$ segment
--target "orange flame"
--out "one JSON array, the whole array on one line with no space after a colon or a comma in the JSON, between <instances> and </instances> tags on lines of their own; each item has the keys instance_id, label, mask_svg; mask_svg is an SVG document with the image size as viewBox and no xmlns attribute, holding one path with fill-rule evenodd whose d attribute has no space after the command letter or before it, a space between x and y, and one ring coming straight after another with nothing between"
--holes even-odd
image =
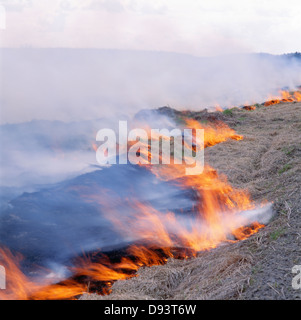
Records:
<instances>
[{"instance_id":1,"label":"orange flame","mask_svg":"<svg viewBox=\"0 0 301 320\"><path fill-rule=\"evenodd\" d=\"M65 280L65 283L52 285L49 283L41 283L30 280L21 270L20 266L23 258L20 254L13 255L7 248L0 248L0 263L5 267L6 273L6 290L0 290L0 300L26 300L30 299L35 300L62 299L70 299L84 292L85 290L84 286L72 280Z\"/></svg>"},{"instance_id":2,"label":"orange flame","mask_svg":"<svg viewBox=\"0 0 301 320\"><path fill-rule=\"evenodd\" d=\"M219 112L223 112L223 111L222 107L218 104L216 104L215 107L215 111Z\"/></svg>"},{"instance_id":3,"label":"orange flame","mask_svg":"<svg viewBox=\"0 0 301 320\"><path fill-rule=\"evenodd\" d=\"M301 92L295 92L294 95L294 100L298 102L301 102Z\"/></svg>"},{"instance_id":4,"label":"orange flame","mask_svg":"<svg viewBox=\"0 0 301 320\"><path fill-rule=\"evenodd\" d=\"M270 95L269 100L264 103L264 106L268 106L276 104L278 104L281 102L300 102L301 100L301 93L298 91L296 91L292 93L289 92L284 90L281 90L279 96L275 97L271 96Z\"/></svg>"},{"instance_id":5,"label":"orange flame","mask_svg":"<svg viewBox=\"0 0 301 320\"><path fill-rule=\"evenodd\" d=\"M236 134L234 130L230 128L224 123L220 121L216 121L215 126L209 125L203 125L197 121L192 119L186 119L186 124L188 128L197 129L204 129L204 146L206 147L213 146L220 143L224 142L229 139L238 140L242 140L244 136L238 135Z\"/></svg>"}]
</instances>

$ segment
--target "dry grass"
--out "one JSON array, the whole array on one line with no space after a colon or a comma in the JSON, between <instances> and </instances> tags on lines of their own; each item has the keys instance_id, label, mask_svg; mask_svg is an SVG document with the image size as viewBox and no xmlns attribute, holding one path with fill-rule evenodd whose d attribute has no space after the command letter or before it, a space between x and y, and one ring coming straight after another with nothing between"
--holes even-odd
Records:
<instances>
[{"instance_id":1,"label":"dry grass","mask_svg":"<svg viewBox=\"0 0 301 320\"><path fill-rule=\"evenodd\" d=\"M244 241L232 244L225 244L213 250L200 253L196 258L185 260L176 260L170 259L166 265L140 269L137 277L114 283L111 295L102 297L94 294L82 296L82 299L108 299L112 300L125 299L276 299L301 299L300 295L291 288L291 268L296 264L301 264L301 196L301 103L283 103L273 106L260 108L254 111L235 109L228 115L223 115L223 120L245 137L243 141L229 141L206 150L205 160L220 172L226 173L230 183L236 187L248 190L255 201L261 201L265 199L273 202L276 213L274 220L257 234Z\"/></svg>"},{"instance_id":2,"label":"dry grass","mask_svg":"<svg viewBox=\"0 0 301 320\"><path fill-rule=\"evenodd\" d=\"M108 296L99 296L94 294L82 296L82 299L92 299L127 300L137 299L142 300L165 299L177 299L181 300L192 299L216 299L235 298L239 296L248 280L248 273L250 269L252 258L250 254L240 252L239 248L235 248L231 245L227 244L213 250L200 253L198 257L185 260L179 260L169 259L166 265L141 268L138 272L138 276L124 281L119 281L114 284L112 294Z\"/></svg>"}]
</instances>

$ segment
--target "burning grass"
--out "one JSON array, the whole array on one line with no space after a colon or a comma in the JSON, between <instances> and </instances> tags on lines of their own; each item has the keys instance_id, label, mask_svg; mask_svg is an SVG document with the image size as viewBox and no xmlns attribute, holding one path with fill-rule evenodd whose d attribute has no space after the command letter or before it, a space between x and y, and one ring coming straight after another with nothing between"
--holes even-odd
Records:
<instances>
[{"instance_id":1,"label":"burning grass","mask_svg":"<svg viewBox=\"0 0 301 320\"><path fill-rule=\"evenodd\" d=\"M198 252L215 248L223 242L233 242L246 239L264 226L254 221L254 217L243 214L255 208L246 191L233 188L228 182L225 175L218 175L214 169L207 165L203 173L196 176L185 175L185 165L149 166L141 163L149 169L160 179L172 181L183 189L195 191L197 202L194 214L188 217L184 215L176 215L172 212L163 213L150 206L135 199L119 199L123 202L127 200L132 212L129 216L122 215L111 207L110 197L102 197L101 194L90 195L106 208L106 217L113 222L117 230L126 237L133 237L139 239L140 243L129 246L124 255L120 255L118 261L112 261L109 256L100 254L92 259L88 258L77 260L74 267L68 269L74 276L53 285L54 279L47 281L35 281L25 276L21 270L20 257L14 256L5 249L0 252L1 259L8 270L8 289L0 297L6 299L69 299L91 290L104 294L110 293L110 287L114 281L128 279L134 277L139 268L146 266L161 265L166 263L168 258L185 258L196 256ZM205 148L225 142L230 139L237 141L242 140L242 136L237 134L225 124L220 122L205 126L192 119L186 119L186 126L194 129L205 128ZM232 234L236 240L230 239ZM149 153L145 157L149 159Z\"/></svg>"},{"instance_id":2,"label":"burning grass","mask_svg":"<svg viewBox=\"0 0 301 320\"><path fill-rule=\"evenodd\" d=\"M291 287L291 269L293 265L301 261L300 252L301 204L300 200L301 188L300 156L301 126L301 103L284 102L275 108L258 108L246 116L243 121L239 120L246 111L238 109L233 110L233 117L223 119L245 137L238 143L231 139L224 143L206 149L206 157L211 165L226 174L232 186L249 191L252 198L260 202L266 199L274 202L274 208L276 215L268 225L257 233L243 241L232 243L224 243L211 250L198 253L193 259L177 260L170 258L165 265L140 268L137 273L137 277L124 281L116 281L112 287L112 293L108 296L100 296L93 294L86 294L80 299L104 299L108 300L125 299L275 299L301 299ZM290 169L279 172L289 161ZM220 111L209 116L216 117L220 120ZM240 232L244 233L244 228L240 228ZM205 112L204 119L208 116Z\"/></svg>"},{"instance_id":3,"label":"burning grass","mask_svg":"<svg viewBox=\"0 0 301 320\"><path fill-rule=\"evenodd\" d=\"M140 241L117 253L117 258L97 252L77 260L74 267L69 268L73 276L66 280L61 281L50 278L41 282L31 277L27 277L22 271L22 261L20 255L13 255L6 248L0 251L0 264L7 267L7 290L0 295L0 299L73 299L86 292L94 292L112 295L101 297L92 294L84 295L85 299L191 299L238 298L250 283L250 271L255 259L244 243L250 244L250 235L256 234L264 225L256 221L250 213L255 206L249 194L244 190L249 190L253 198L261 202L266 198L273 202L278 191L272 191L278 184L272 181L269 188L266 183L276 174L285 176L297 172L292 161L287 165L285 157L293 157L299 147L290 143L295 140L301 127L299 123L293 121L300 110L300 104L295 104L293 108L289 97L283 95L285 115L280 110L265 112L266 108L255 108L244 121L244 127L240 123L241 114L244 110L233 109L231 119L224 118L243 135L239 135L227 125L220 122L220 112L209 116L217 119L210 126L194 120L192 114L185 124L193 128L205 128L205 145L210 164L206 165L204 173L198 176L184 176L184 167L166 166L152 166L148 168L160 179L172 181L186 189L194 190L197 199L197 203L194 214L188 220L171 212L161 213L148 205L139 201L129 202L134 214L129 217L120 217L117 212L112 211L108 199L106 200L108 219L114 221L117 230L128 235L137 237ZM282 127L275 120L280 119L289 120L291 131L279 134L278 130ZM263 118L265 122L264 129L258 125ZM297 94L293 94L294 99L299 99ZM295 190L290 188L290 193L294 194ZM213 170L212 164L220 171ZM289 149L282 151L284 145ZM240 243L236 240L247 240ZM104 202L103 197L98 200ZM242 213L249 212L249 216ZM229 184L227 176L231 179Z\"/></svg>"},{"instance_id":4,"label":"burning grass","mask_svg":"<svg viewBox=\"0 0 301 320\"><path fill-rule=\"evenodd\" d=\"M270 96L268 99L263 105L266 107L273 105L278 104L282 102L283 103L300 102L301 100L301 92L297 91L293 92L289 92L287 91L281 90L279 96L275 97Z\"/></svg>"},{"instance_id":5,"label":"burning grass","mask_svg":"<svg viewBox=\"0 0 301 320\"><path fill-rule=\"evenodd\" d=\"M183 260L169 259L165 265L139 268L137 276L126 281L118 281L114 283L111 294L107 296L100 296L92 293L83 295L80 299L89 300L145 300L162 299L166 300L170 299L174 300L201 299L223 299L238 296L243 289L245 281L248 279L248 272L253 259L250 254L239 252L239 243L228 245L223 245L215 249L199 253L196 257Z\"/></svg>"}]
</instances>

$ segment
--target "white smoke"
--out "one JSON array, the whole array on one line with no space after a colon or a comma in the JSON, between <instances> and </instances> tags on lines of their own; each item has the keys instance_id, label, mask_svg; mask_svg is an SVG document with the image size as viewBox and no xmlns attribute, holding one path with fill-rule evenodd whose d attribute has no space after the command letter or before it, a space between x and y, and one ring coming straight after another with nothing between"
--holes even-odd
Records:
<instances>
[{"instance_id":1,"label":"white smoke","mask_svg":"<svg viewBox=\"0 0 301 320\"><path fill-rule=\"evenodd\" d=\"M282 56L275 56L264 54L244 54L202 58L189 55L172 53L85 49L1 49L3 63L2 72L3 81L0 90L0 100L2 112L1 123L29 121L33 119L61 120L65 121L86 120L123 114L132 115L143 108L155 108L167 105L175 108L198 110L218 104L225 107L244 104L248 102L263 102L271 94L277 94L279 89L285 86L292 88L301 84L301 62Z\"/></svg>"}]
</instances>

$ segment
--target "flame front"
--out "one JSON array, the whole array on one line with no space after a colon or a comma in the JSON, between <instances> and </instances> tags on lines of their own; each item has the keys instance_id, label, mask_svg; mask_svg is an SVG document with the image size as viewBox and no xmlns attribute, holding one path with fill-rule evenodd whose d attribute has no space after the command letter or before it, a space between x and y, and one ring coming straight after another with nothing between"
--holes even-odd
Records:
<instances>
[{"instance_id":1,"label":"flame front","mask_svg":"<svg viewBox=\"0 0 301 320\"><path fill-rule=\"evenodd\" d=\"M270 96L266 102L264 104L266 107L271 105L278 104L281 102L300 102L301 100L301 93L298 91L293 92L291 93L287 91L283 90L281 90L279 96L275 96L277 97Z\"/></svg>"},{"instance_id":2,"label":"flame front","mask_svg":"<svg viewBox=\"0 0 301 320\"><path fill-rule=\"evenodd\" d=\"M264 226L258 223L254 223L249 227L245 226L250 222L243 216L243 211L252 209L255 207L246 191L234 189L228 182L225 175L220 175L210 166L206 165L203 173L196 176L185 175L185 165L150 165L146 161L143 165L160 179L170 181L184 189L194 190L196 197L196 202L193 214L188 216L184 214L180 215L172 212L161 212L152 207L149 203L143 203L137 199L120 199L120 201L126 202L131 211L131 215L122 215L111 207L109 198L98 195L91 195L93 199L97 198L100 203L106 207L106 217L112 221L119 232L132 239L137 239L136 243L127 249L125 257L120 257L120 261L114 262L104 255L96 259L85 258L78 261L76 267L70 268L74 276L70 279L54 284L45 281L41 283L30 279L21 272L20 263L20 256L14 256L6 249L0 250L0 263L7 268L7 290L0 291L0 299L71 299L85 292L89 292L89 282L102 282L107 288L101 293L109 293L112 282L118 280L124 280L134 276L136 271L142 266L149 266L165 263L169 257L183 258L194 256L198 251L212 249L222 242L227 241L234 241L233 236L238 240L243 240ZM212 126L205 126L194 120L187 119L186 123L189 128L198 129L205 129L205 147L209 147L230 139L239 140L244 139L226 125L220 122ZM146 159L152 157L148 148ZM79 278L86 278L86 282L78 282Z\"/></svg>"}]
</instances>

